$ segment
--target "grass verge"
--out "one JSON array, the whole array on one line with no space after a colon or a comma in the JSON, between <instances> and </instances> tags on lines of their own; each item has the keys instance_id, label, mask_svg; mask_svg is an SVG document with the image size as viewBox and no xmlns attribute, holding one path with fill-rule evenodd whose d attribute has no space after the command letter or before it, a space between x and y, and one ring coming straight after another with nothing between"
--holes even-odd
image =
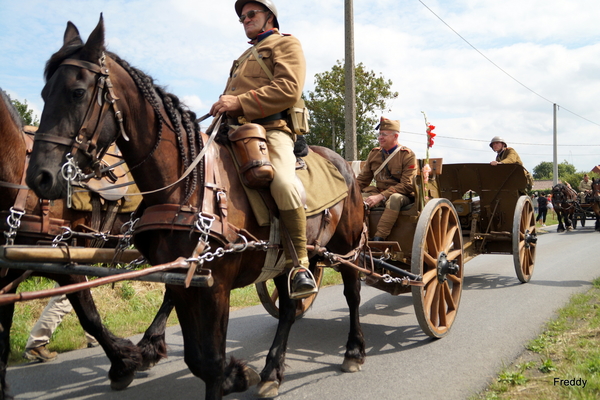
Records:
<instances>
[{"instance_id":1,"label":"grass verge","mask_svg":"<svg viewBox=\"0 0 600 400\"><path fill-rule=\"evenodd\" d=\"M594 400L600 398L600 278L593 281L593 287L586 293L574 295L566 306L559 311L555 319L547 323L543 333L526 345L525 351L512 365L503 369L495 381L483 392L470 400L509 400L536 400L540 399L551 400Z\"/></svg>"},{"instance_id":2,"label":"grass verge","mask_svg":"<svg viewBox=\"0 0 600 400\"><path fill-rule=\"evenodd\" d=\"M114 284L92 288L92 294L104 324L111 332L120 337L128 337L144 332L150 324L162 302L164 290L164 285L156 283L135 281L122 281ZM22 357L30 331L48 302L48 298L16 303L11 334L11 350L9 358L9 366L26 362ZM74 312L65 315L62 322L55 331L48 346L49 350L60 353L86 347L86 342L84 333ZM231 306L232 310L261 304L253 284L246 287L233 290L231 296ZM22 282L18 291L30 291L53 288L54 282L45 278L35 277ZM331 268L325 268L324 275L321 287L328 286L341 283L341 275ZM173 312L168 321L169 326L178 324L177 314Z\"/></svg>"}]
</instances>

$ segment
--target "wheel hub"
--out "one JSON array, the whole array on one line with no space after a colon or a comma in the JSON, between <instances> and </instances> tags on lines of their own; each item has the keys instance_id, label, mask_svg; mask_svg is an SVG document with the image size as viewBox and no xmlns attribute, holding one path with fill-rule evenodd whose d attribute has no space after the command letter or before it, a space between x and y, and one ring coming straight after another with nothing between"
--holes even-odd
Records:
<instances>
[{"instance_id":1,"label":"wheel hub","mask_svg":"<svg viewBox=\"0 0 600 400\"><path fill-rule=\"evenodd\" d=\"M457 275L460 269L459 265L457 264L456 260L449 261L445 252L441 252L438 257L437 264L437 273L438 281L441 283L446 282L448 274Z\"/></svg>"},{"instance_id":2,"label":"wheel hub","mask_svg":"<svg viewBox=\"0 0 600 400\"><path fill-rule=\"evenodd\" d=\"M525 247L529 249L531 244L536 244L537 242L537 235L534 233L532 233L528 230L526 230L524 239L525 243Z\"/></svg>"}]
</instances>

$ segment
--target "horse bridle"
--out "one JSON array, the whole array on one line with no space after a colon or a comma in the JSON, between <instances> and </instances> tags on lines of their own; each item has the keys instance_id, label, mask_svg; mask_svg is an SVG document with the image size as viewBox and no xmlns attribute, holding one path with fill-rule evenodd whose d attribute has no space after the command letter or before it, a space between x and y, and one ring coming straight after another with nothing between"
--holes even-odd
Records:
<instances>
[{"instance_id":1,"label":"horse bridle","mask_svg":"<svg viewBox=\"0 0 600 400\"><path fill-rule=\"evenodd\" d=\"M76 59L66 59L58 66L74 66L88 70L99 75L94 90L92 97L81 125L76 135L72 137L65 137L40 133L36 133L34 140L50 142L56 144L71 147L70 155L74 157L78 150L91 159L90 167L97 177L101 177L101 161L110 146L116 139L102 148L98 147L97 142L99 138L101 122L104 118L108 109L112 106L115 118L119 126L121 136L127 141L129 140L124 128L122 114L117 105L118 98L115 94L109 74L109 70L106 66L106 56L103 52L98 64Z\"/></svg>"}]
</instances>

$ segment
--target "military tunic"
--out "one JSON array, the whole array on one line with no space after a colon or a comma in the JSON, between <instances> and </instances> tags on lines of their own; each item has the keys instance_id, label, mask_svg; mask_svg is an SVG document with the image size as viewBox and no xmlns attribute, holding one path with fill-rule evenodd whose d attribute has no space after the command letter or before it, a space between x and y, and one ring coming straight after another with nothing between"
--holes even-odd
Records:
<instances>
[{"instance_id":1,"label":"military tunic","mask_svg":"<svg viewBox=\"0 0 600 400\"><path fill-rule=\"evenodd\" d=\"M522 166L523 166L523 164L518 154L513 148L507 147L503 150L503 151L499 152L496 158L497 163L498 162L502 162L504 164L518 164Z\"/></svg>"},{"instance_id":2,"label":"military tunic","mask_svg":"<svg viewBox=\"0 0 600 400\"><path fill-rule=\"evenodd\" d=\"M254 56L250 48L243 53L233 64L224 94L237 96L241 104L242 112L237 114L228 113L228 117L244 117L247 122L258 120L283 112L294 105L301 97L305 81L306 69L305 59L301 45L298 39L290 35L282 35L275 27L273 30L260 34L258 43L254 45L259 56L273 76L273 80L268 76ZM278 129L291 133L284 119L279 119L261 124L267 129ZM267 36L261 40L261 35Z\"/></svg>"},{"instance_id":3,"label":"military tunic","mask_svg":"<svg viewBox=\"0 0 600 400\"><path fill-rule=\"evenodd\" d=\"M375 194L380 193L384 195L387 201L393 193L402 194L414 199L414 193L413 178L417 175L416 157L412 150L402 145L401 150L395 154L378 175L376 178L374 175L375 171L380 167L385 159L390 156L386 151L379 147L374 148L369 154L366 162L357 178L358 183L361 191ZM376 187L369 186L374 178L376 182Z\"/></svg>"},{"instance_id":4,"label":"military tunic","mask_svg":"<svg viewBox=\"0 0 600 400\"><path fill-rule=\"evenodd\" d=\"M274 178L270 185L270 191L277 205L280 210L295 210L303 206L300 193L296 185L295 170L294 142L291 129L287 125L285 118L286 110L294 105L301 97L305 80L306 69L304 56L299 40L292 36L280 34L277 28L262 33L251 42L255 47L259 57L273 76L272 80L260 65L252 51L252 47L242 54L233 64L224 94L236 96L240 102L242 110L237 113L228 112L227 116L231 119L237 119L233 124L253 122L263 125L267 132L267 146L271 162L275 171ZM281 112L285 115L276 115Z\"/></svg>"}]
</instances>

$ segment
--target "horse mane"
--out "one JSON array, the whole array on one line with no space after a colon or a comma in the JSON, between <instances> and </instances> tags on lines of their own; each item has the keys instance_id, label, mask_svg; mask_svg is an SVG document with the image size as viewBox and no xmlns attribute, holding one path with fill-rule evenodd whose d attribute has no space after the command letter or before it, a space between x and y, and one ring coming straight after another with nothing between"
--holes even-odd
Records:
<instances>
[{"instance_id":1,"label":"horse mane","mask_svg":"<svg viewBox=\"0 0 600 400\"><path fill-rule=\"evenodd\" d=\"M200 134L200 127L197 121L196 113L192 111L175 95L169 92L164 88L154 83L153 78L139 69L132 66L126 61L113 52L106 51L104 52L126 71L134 81L139 91L153 108L158 122L158 136L154 147L148 154L146 159L150 158L158 146L161 140L162 129L165 124L174 130L178 143L178 147L184 170L190 165L203 145ZM51 56L46 65L44 76L47 82L60 66L63 61L78 52L85 45L81 44L66 45ZM182 203L187 202L197 187L198 177L198 169L197 167L186 181L186 196ZM160 111L161 102L168 116L169 122L165 121ZM184 144L182 128L186 134L189 157ZM133 170L142 163L129 168Z\"/></svg>"},{"instance_id":2,"label":"horse mane","mask_svg":"<svg viewBox=\"0 0 600 400\"><path fill-rule=\"evenodd\" d=\"M23 129L24 122L21 117L18 111L12 102L9 95L0 87L0 92L2 99L4 102L12 119L17 126L19 130Z\"/></svg>"}]
</instances>

